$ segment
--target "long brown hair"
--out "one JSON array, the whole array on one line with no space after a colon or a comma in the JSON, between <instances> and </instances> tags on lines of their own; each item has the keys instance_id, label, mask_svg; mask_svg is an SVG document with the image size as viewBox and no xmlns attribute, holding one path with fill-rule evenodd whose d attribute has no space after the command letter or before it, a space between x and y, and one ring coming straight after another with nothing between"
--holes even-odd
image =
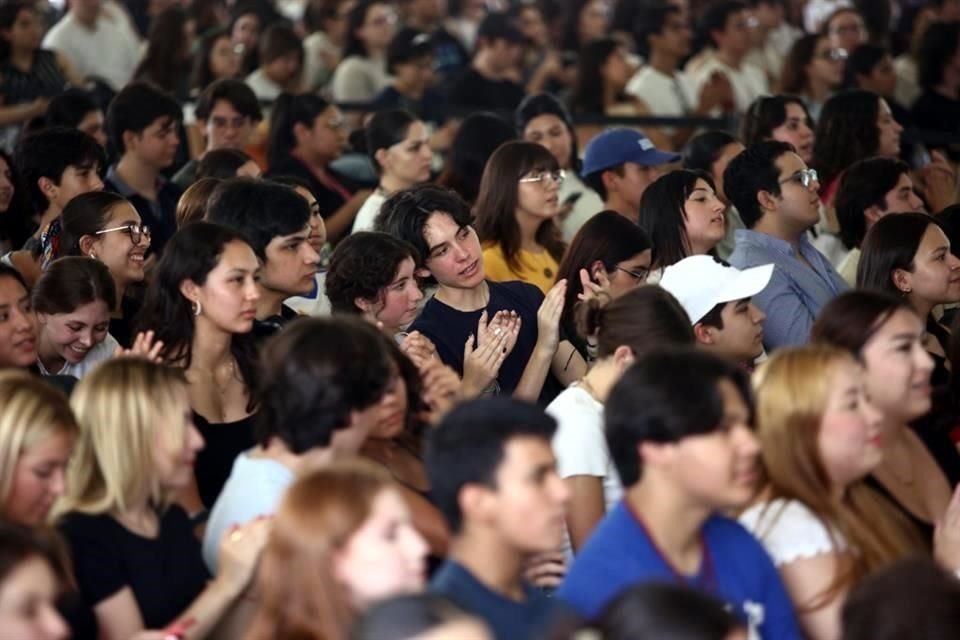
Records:
<instances>
[{"instance_id":1,"label":"long brown hair","mask_svg":"<svg viewBox=\"0 0 960 640\"><path fill-rule=\"evenodd\" d=\"M509 267L515 272L521 269L519 252L521 248L520 228L515 216L519 203L519 180L530 171L559 171L559 166L555 157L543 145L521 141L515 141L502 144L491 156L484 170L475 207L475 228L483 245L498 243ZM543 222L537 230L535 238L559 264L562 259L565 247L555 220L550 219Z\"/></svg>"},{"instance_id":2,"label":"long brown hair","mask_svg":"<svg viewBox=\"0 0 960 640\"><path fill-rule=\"evenodd\" d=\"M356 616L348 594L335 577L332 559L370 515L374 501L384 490L393 490L394 485L385 471L368 462L354 460L334 463L304 475L289 488L274 516L271 534L260 565L258 587L261 598L259 610L244 640L272 640L277 637L292 640L341 640L347 637Z\"/></svg>"},{"instance_id":3,"label":"long brown hair","mask_svg":"<svg viewBox=\"0 0 960 640\"><path fill-rule=\"evenodd\" d=\"M818 437L832 383L832 374L844 363L856 364L852 354L824 345L811 345L803 347L779 350L754 375L757 403L757 430L762 449L762 459L771 499L795 500L803 504L824 524L832 539L838 534L851 547L850 562L840 568L827 587L810 602L797 604L800 611L814 611L826 605L868 574L923 548L923 544L902 514L861 480L852 483L838 501L834 496L828 474L820 457Z\"/></svg>"}]
</instances>

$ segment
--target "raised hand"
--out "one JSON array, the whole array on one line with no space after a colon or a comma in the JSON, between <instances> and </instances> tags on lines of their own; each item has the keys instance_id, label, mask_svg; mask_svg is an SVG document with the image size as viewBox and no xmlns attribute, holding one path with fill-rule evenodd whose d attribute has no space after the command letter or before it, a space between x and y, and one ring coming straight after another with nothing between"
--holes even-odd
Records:
<instances>
[{"instance_id":1,"label":"raised hand","mask_svg":"<svg viewBox=\"0 0 960 640\"><path fill-rule=\"evenodd\" d=\"M594 278L591 277L587 269L581 269L579 273L581 283L583 291L577 296L580 301L587 302L592 299L603 297L610 298L610 281L608 276L605 271L598 271Z\"/></svg>"},{"instance_id":2,"label":"raised hand","mask_svg":"<svg viewBox=\"0 0 960 640\"><path fill-rule=\"evenodd\" d=\"M241 589L247 586L252 578L261 553L268 540L272 519L267 516L262 516L243 525L236 525L228 530L221 541L219 548L217 580L221 580L237 589Z\"/></svg>"},{"instance_id":3,"label":"raised hand","mask_svg":"<svg viewBox=\"0 0 960 640\"><path fill-rule=\"evenodd\" d=\"M425 419L428 424L437 424L444 415L448 412L461 396L462 383L455 371L437 359L433 359L425 367L420 369L423 386L422 397L428 408Z\"/></svg>"},{"instance_id":4,"label":"raised hand","mask_svg":"<svg viewBox=\"0 0 960 640\"><path fill-rule=\"evenodd\" d=\"M405 336L400 346L401 351L406 354L417 367L421 368L428 362L433 359L436 354L436 345L428 338L419 332L415 331Z\"/></svg>"},{"instance_id":5,"label":"raised hand","mask_svg":"<svg viewBox=\"0 0 960 640\"><path fill-rule=\"evenodd\" d=\"M135 357L144 358L152 362L157 363L161 362L160 354L164 345L163 341L155 340L155 335L153 331L147 331L138 333L131 348L126 349L118 345L114 352L114 357Z\"/></svg>"},{"instance_id":6,"label":"raised hand","mask_svg":"<svg viewBox=\"0 0 960 640\"><path fill-rule=\"evenodd\" d=\"M555 353L559 343L559 325L564 305L567 283L566 279L560 279L548 292L537 313L538 331L538 338L537 347L551 353Z\"/></svg>"}]
</instances>

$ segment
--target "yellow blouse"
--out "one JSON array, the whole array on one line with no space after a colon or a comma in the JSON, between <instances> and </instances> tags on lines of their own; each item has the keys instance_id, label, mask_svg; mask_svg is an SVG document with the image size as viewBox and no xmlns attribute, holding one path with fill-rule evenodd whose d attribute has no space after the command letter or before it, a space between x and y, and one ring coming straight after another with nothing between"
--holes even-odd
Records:
<instances>
[{"instance_id":1,"label":"yellow blouse","mask_svg":"<svg viewBox=\"0 0 960 640\"><path fill-rule=\"evenodd\" d=\"M536 286L546 294L555 282L559 266L556 260L545 250L538 253L531 252L521 249L518 254L519 270L513 270L507 263L499 244L487 244L483 250L484 267L486 276L491 281L500 282L520 280Z\"/></svg>"}]
</instances>

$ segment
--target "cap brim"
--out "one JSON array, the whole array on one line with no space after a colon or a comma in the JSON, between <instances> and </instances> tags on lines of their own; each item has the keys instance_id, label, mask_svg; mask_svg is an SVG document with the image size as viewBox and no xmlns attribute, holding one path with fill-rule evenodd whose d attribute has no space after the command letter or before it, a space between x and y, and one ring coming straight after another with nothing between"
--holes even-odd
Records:
<instances>
[{"instance_id":1,"label":"cap brim","mask_svg":"<svg viewBox=\"0 0 960 640\"><path fill-rule=\"evenodd\" d=\"M774 269L774 264L767 264L751 268L744 269L719 292L717 298L717 304L735 301L753 297L763 291L769 283Z\"/></svg>"},{"instance_id":2,"label":"cap brim","mask_svg":"<svg viewBox=\"0 0 960 640\"><path fill-rule=\"evenodd\" d=\"M635 159L628 160L643 166L657 166L672 163L681 160L682 156L676 153L663 151L655 149L645 151Z\"/></svg>"}]
</instances>

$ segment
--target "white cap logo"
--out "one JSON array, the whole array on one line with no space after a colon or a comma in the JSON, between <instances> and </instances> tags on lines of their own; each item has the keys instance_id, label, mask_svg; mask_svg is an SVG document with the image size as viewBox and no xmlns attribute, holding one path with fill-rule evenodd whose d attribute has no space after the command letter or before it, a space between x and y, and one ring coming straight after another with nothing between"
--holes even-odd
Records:
<instances>
[{"instance_id":1,"label":"white cap logo","mask_svg":"<svg viewBox=\"0 0 960 640\"><path fill-rule=\"evenodd\" d=\"M642 148L645 152L649 150L654 149L654 145L649 139L644 137L639 139L638 143Z\"/></svg>"}]
</instances>

